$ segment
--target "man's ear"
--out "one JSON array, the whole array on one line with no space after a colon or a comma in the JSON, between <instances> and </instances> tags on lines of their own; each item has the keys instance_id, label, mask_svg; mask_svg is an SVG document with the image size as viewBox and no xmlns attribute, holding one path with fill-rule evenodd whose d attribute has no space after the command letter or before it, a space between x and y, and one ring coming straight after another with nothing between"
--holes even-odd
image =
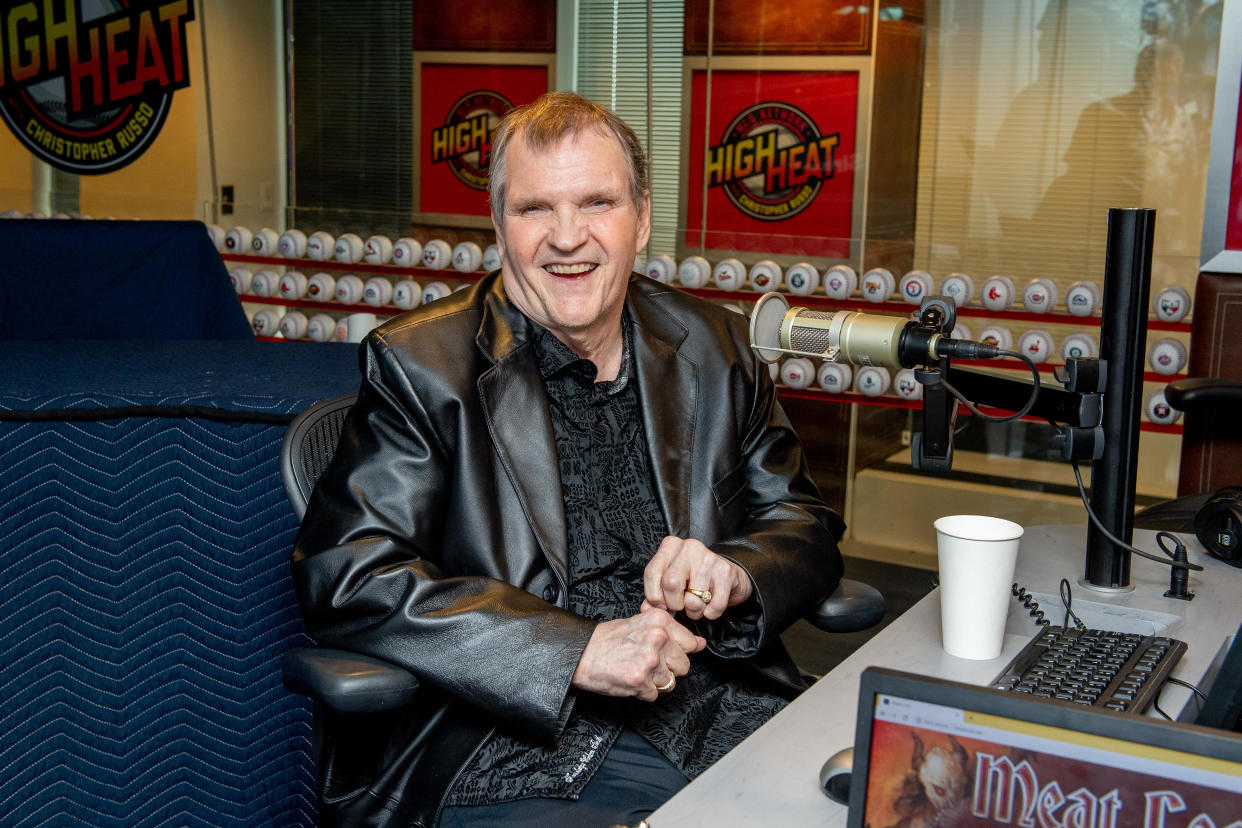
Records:
<instances>
[{"instance_id":1,"label":"man's ear","mask_svg":"<svg viewBox=\"0 0 1242 828\"><path fill-rule=\"evenodd\" d=\"M651 232L651 200L650 193L648 190L643 196L638 206L638 226L636 251L641 250L646 246L649 240Z\"/></svg>"}]
</instances>

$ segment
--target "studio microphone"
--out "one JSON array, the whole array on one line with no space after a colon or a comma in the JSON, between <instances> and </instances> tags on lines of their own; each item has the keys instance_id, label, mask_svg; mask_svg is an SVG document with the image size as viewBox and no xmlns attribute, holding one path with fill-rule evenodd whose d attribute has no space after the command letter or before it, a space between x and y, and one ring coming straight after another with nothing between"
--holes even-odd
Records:
<instances>
[{"instance_id":1,"label":"studio microphone","mask_svg":"<svg viewBox=\"0 0 1242 828\"><path fill-rule=\"evenodd\" d=\"M778 362L782 354L792 354L863 366L873 365L894 368L912 368L918 365L935 365L943 356L963 359L988 359L997 357L1001 350L996 346L943 336L938 329L912 318L848 311L825 311L802 307L791 308L782 293L770 292L763 295L755 305L750 318L750 342L760 359L769 363Z\"/></svg>"}]
</instances>

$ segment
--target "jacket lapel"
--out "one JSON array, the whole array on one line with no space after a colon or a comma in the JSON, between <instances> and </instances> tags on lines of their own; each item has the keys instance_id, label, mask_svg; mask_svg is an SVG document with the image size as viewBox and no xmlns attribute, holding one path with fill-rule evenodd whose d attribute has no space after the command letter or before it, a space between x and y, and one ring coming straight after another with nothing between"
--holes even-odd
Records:
<instances>
[{"instance_id":1,"label":"jacket lapel","mask_svg":"<svg viewBox=\"0 0 1242 828\"><path fill-rule=\"evenodd\" d=\"M641 284L631 282L628 299L635 334L633 343L641 407L656 496L662 506L669 534L689 538L691 531L690 506L697 380L697 365L677 351L688 332L674 317L655 303Z\"/></svg>"},{"instance_id":2,"label":"jacket lapel","mask_svg":"<svg viewBox=\"0 0 1242 828\"><path fill-rule=\"evenodd\" d=\"M527 338L527 321L507 302L498 278L495 287L488 295L476 343L494 364L478 379L478 389L485 417L496 451L523 507L530 527L550 564L557 572L562 585L568 583L567 527L554 437L545 394L532 347Z\"/></svg>"}]
</instances>

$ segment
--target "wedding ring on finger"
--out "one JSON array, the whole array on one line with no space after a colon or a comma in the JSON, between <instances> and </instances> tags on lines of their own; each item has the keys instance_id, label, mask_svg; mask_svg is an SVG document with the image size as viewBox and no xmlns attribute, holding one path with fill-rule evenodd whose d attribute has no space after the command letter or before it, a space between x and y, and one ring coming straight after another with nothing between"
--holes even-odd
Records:
<instances>
[{"instance_id":1,"label":"wedding ring on finger","mask_svg":"<svg viewBox=\"0 0 1242 828\"><path fill-rule=\"evenodd\" d=\"M667 693L672 691L676 684L676 676L670 673L670 677L667 683L661 686L657 686L655 689L660 693Z\"/></svg>"},{"instance_id":2,"label":"wedding ring on finger","mask_svg":"<svg viewBox=\"0 0 1242 828\"><path fill-rule=\"evenodd\" d=\"M712 594L710 590L689 588L685 590L685 592L698 598L705 604L709 604L712 598Z\"/></svg>"}]
</instances>

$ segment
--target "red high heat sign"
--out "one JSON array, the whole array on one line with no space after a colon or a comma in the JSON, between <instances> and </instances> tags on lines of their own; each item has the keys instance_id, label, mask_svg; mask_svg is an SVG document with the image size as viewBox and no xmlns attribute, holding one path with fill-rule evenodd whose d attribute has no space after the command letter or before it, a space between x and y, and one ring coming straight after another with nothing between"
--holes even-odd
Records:
<instances>
[{"instance_id":1,"label":"red high heat sign","mask_svg":"<svg viewBox=\"0 0 1242 828\"><path fill-rule=\"evenodd\" d=\"M712 72L709 103L705 72L695 72L692 78L691 134L685 244L717 250L757 251L833 257L848 257L852 230L858 90L857 72L751 71L717 71Z\"/></svg>"},{"instance_id":2,"label":"red high heat sign","mask_svg":"<svg viewBox=\"0 0 1242 828\"><path fill-rule=\"evenodd\" d=\"M174 91L189 85L186 24L194 18L192 0L101 0L88 4L92 14L84 14L82 0L0 0L0 114L18 139L37 156L60 169L77 174L99 174L119 169L138 158L157 136L167 116Z\"/></svg>"}]
</instances>

